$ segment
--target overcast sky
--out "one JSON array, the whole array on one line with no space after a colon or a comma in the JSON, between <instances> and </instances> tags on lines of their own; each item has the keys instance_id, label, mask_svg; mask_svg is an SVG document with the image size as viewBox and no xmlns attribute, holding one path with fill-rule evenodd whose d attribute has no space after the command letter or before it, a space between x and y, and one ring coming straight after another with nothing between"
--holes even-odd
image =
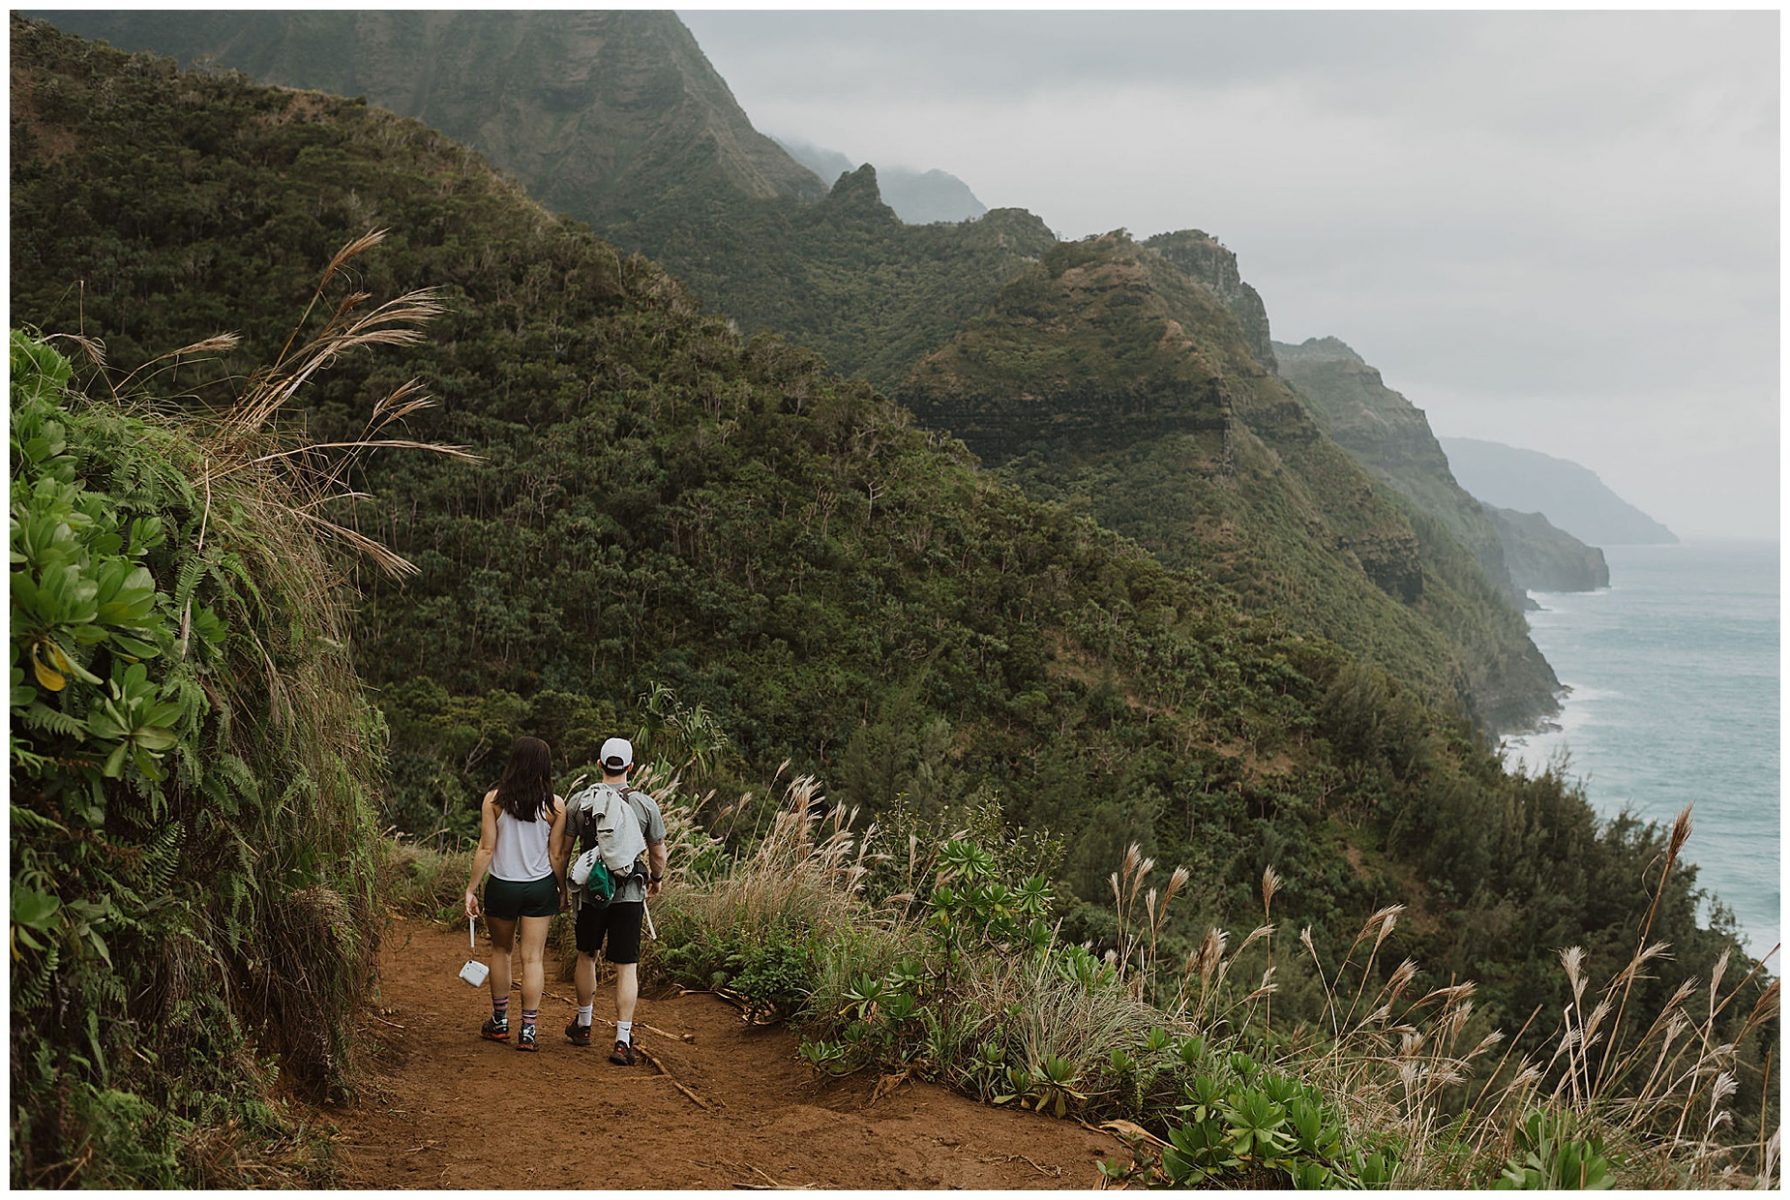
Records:
<instances>
[{"instance_id":1,"label":"overcast sky","mask_svg":"<svg viewBox=\"0 0 1790 1200\"><path fill-rule=\"evenodd\" d=\"M1340 336L1427 414L1437 434L1491 438L1577 460L1681 535L1776 536L1778 520L1778 16L1774 13L932 13L680 12L758 129L839 150L859 162L950 170L988 205L1029 208L1065 238L1125 227L1136 235L1200 227L1230 246L1265 301L1277 340Z\"/></svg>"}]
</instances>

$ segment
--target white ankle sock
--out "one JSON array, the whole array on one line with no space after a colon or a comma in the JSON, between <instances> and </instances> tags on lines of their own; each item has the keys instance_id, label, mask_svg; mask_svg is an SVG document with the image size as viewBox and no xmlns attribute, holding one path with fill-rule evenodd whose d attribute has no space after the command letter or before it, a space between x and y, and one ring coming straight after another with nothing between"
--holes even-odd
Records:
<instances>
[{"instance_id":1,"label":"white ankle sock","mask_svg":"<svg viewBox=\"0 0 1790 1200\"><path fill-rule=\"evenodd\" d=\"M618 1021L616 1026L617 1040L623 1043L631 1043L631 1033L632 1021Z\"/></svg>"},{"instance_id":2,"label":"white ankle sock","mask_svg":"<svg viewBox=\"0 0 1790 1200\"><path fill-rule=\"evenodd\" d=\"M588 1004L578 1007L577 1024L583 1027L591 1027L593 1020L593 1013L594 1001L593 1004Z\"/></svg>"}]
</instances>

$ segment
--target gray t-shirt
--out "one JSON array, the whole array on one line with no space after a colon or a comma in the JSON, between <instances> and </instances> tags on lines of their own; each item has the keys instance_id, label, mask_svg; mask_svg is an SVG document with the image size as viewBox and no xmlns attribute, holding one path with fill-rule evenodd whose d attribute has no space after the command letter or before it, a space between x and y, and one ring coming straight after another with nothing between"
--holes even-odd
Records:
<instances>
[{"instance_id":1,"label":"gray t-shirt","mask_svg":"<svg viewBox=\"0 0 1790 1200\"><path fill-rule=\"evenodd\" d=\"M655 800L646 792L628 787L623 787L624 795L640 821L643 837L649 847L663 842L666 837L666 829L660 809ZM623 882L618 888L613 903L644 902L646 894L646 882L643 878L633 877ZM576 831L581 843L574 852L573 857L595 844L587 831L580 829Z\"/></svg>"},{"instance_id":2,"label":"gray t-shirt","mask_svg":"<svg viewBox=\"0 0 1790 1200\"><path fill-rule=\"evenodd\" d=\"M629 789L625 794L640 820L644 839L649 847L663 842L666 837L666 830L660 809L655 800L644 791ZM617 893L616 902L644 902L646 895L646 880L637 876L623 883Z\"/></svg>"}]
</instances>

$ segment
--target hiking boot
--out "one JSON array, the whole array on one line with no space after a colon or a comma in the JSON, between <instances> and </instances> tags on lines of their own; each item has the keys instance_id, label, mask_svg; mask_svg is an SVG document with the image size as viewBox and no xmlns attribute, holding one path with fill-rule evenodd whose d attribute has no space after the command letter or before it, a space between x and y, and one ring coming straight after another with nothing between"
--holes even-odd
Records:
<instances>
[{"instance_id":1,"label":"hiking boot","mask_svg":"<svg viewBox=\"0 0 1790 1200\"><path fill-rule=\"evenodd\" d=\"M509 1037L509 1026L506 1018L500 1021L494 1018L487 1018L481 1027L480 1034L481 1038L497 1041L507 1041Z\"/></svg>"},{"instance_id":2,"label":"hiking boot","mask_svg":"<svg viewBox=\"0 0 1790 1200\"><path fill-rule=\"evenodd\" d=\"M575 1046L586 1047L592 1045L591 1026L579 1024L575 1016L565 1029L565 1035L569 1042Z\"/></svg>"},{"instance_id":3,"label":"hiking boot","mask_svg":"<svg viewBox=\"0 0 1790 1200\"><path fill-rule=\"evenodd\" d=\"M610 1063L620 1066L635 1066L636 1059L634 1049L630 1043L618 1040L609 1058Z\"/></svg>"},{"instance_id":4,"label":"hiking boot","mask_svg":"<svg viewBox=\"0 0 1790 1200\"><path fill-rule=\"evenodd\" d=\"M537 1052L538 1048L536 1037L537 1030L535 1024L523 1024L520 1029L516 1046L517 1051Z\"/></svg>"}]
</instances>

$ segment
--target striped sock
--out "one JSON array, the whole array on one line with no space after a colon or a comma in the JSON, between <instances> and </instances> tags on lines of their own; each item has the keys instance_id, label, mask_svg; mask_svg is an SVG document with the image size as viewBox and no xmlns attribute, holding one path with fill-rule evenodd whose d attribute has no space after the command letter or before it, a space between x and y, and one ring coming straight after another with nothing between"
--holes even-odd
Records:
<instances>
[{"instance_id":1,"label":"striped sock","mask_svg":"<svg viewBox=\"0 0 1790 1200\"><path fill-rule=\"evenodd\" d=\"M538 1013L538 1009L533 1009L523 1008L521 1012L522 1027L527 1028L535 1026L537 1022Z\"/></svg>"},{"instance_id":2,"label":"striped sock","mask_svg":"<svg viewBox=\"0 0 1790 1200\"><path fill-rule=\"evenodd\" d=\"M506 1022L510 998L506 996L501 999L494 999L492 1003L493 1014L492 1018L495 1023L501 1023Z\"/></svg>"},{"instance_id":3,"label":"striped sock","mask_svg":"<svg viewBox=\"0 0 1790 1200\"><path fill-rule=\"evenodd\" d=\"M593 1015L594 1004L586 1004L578 1007L577 1024L582 1027L589 1028L593 1022Z\"/></svg>"}]
</instances>

